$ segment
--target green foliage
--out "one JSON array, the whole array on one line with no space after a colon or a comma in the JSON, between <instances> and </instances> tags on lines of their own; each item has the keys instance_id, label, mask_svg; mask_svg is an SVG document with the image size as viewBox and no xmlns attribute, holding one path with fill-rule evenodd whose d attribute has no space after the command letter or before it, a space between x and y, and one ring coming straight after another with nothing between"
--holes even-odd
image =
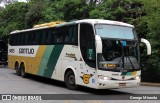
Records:
<instances>
[{"instance_id":1,"label":"green foliage","mask_svg":"<svg viewBox=\"0 0 160 103\"><path fill-rule=\"evenodd\" d=\"M85 0L59 0L61 1L57 0L53 0L55 1L52 1L52 3L50 2L48 2L48 6L43 10L44 19L45 21L58 20L63 20L67 21L75 19L80 19L89 18L89 11L90 9L88 4L86 4Z\"/></svg>"},{"instance_id":2,"label":"green foliage","mask_svg":"<svg viewBox=\"0 0 160 103\"><path fill-rule=\"evenodd\" d=\"M156 74L160 75L160 57L159 59L160 55L160 38L159 40L160 36L160 25L159 27L160 21L160 1L158 0L153 0L149 1L143 0L143 5L144 3L143 9L146 15L142 18L143 20L144 21L145 21L147 28L146 28L148 32L147 31L146 38L150 40L152 47L152 53L151 57L147 60L147 65L148 69L155 69Z\"/></svg>"},{"instance_id":3,"label":"green foliage","mask_svg":"<svg viewBox=\"0 0 160 103\"><path fill-rule=\"evenodd\" d=\"M31 0L28 5L29 6L28 11L26 14L25 18L26 24L27 22L27 27L30 28L32 28L34 24L36 24L40 22L43 17L42 12L42 11L44 8L45 4L43 0Z\"/></svg>"},{"instance_id":4,"label":"green foliage","mask_svg":"<svg viewBox=\"0 0 160 103\"><path fill-rule=\"evenodd\" d=\"M53 1L49 1L47 2L47 6L45 8L42 12L42 13L44 17L44 22L48 22L53 21L62 20L64 16L63 15L63 7L64 9L63 5L63 1L55 0Z\"/></svg>"},{"instance_id":5,"label":"green foliage","mask_svg":"<svg viewBox=\"0 0 160 103\"><path fill-rule=\"evenodd\" d=\"M71 2L67 2L69 1L67 0L64 2L64 7L65 7L63 12L64 14L64 19L68 21L69 20L76 19L80 19L89 18L89 6L86 4L87 3L80 0L71 0Z\"/></svg>"},{"instance_id":6,"label":"green foliage","mask_svg":"<svg viewBox=\"0 0 160 103\"><path fill-rule=\"evenodd\" d=\"M96 5L94 9L90 11L90 17L93 18L98 18L107 19L121 21L125 22L129 22L129 23L133 24L134 20L135 19L136 19L142 15L141 5L142 7L141 1L137 0L122 0L124 1L120 0L105 0L104 2L97 5Z\"/></svg>"},{"instance_id":7,"label":"green foliage","mask_svg":"<svg viewBox=\"0 0 160 103\"><path fill-rule=\"evenodd\" d=\"M1 11L5 8L2 7L0 7L0 11Z\"/></svg>"},{"instance_id":8,"label":"green foliage","mask_svg":"<svg viewBox=\"0 0 160 103\"><path fill-rule=\"evenodd\" d=\"M25 27L25 18L24 18L26 14L27 10L27 6L28 7L26 3L19 2L15 2L15 3L7 5L4 9L3 8L1 12L0 10L0 35L1 33L0 38L2 38L8 35L11 31L19 29L24 29Z\"/></svg>"}]
</instances>

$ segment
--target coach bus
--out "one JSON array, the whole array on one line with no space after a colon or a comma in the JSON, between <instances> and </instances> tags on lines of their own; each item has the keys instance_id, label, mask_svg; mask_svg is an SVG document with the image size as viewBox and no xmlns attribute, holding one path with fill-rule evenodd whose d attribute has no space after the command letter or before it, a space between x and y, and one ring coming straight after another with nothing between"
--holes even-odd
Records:
<instances>
[{"instance_id":1,"label":"coach bus","mask_svg":"<svg viewBox=\"0 0 160 103\"><path fill-rule=\"evenodd\" d=\"M22 30L17 30L10 33L9 45L8 54L8 64L9 68L16 70L16 74L24 77L28 74L32 74L56 80L65 82L67 88L72 89L76 89L79 85L97 89L121 88L130 87L134 87L139 85L141 80L140 54L140 47L139 49L140 42L146 44L147 50L147 54L150 55L151 53L151 46L149 42L145 39L139 39L136 34L134 26L132 25L116 21L105 20L95 19L85 19L83 20L79 20L68 22L54 22L37 25L30 29Z\"/></svg>"}]
</instances>

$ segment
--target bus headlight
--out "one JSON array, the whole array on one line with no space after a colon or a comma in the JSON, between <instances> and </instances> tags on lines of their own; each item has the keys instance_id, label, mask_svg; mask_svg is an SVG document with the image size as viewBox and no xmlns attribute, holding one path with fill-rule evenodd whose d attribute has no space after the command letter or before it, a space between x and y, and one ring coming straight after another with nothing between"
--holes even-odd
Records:
<instances>
[{"instance_id":1,"label":"bus headlight","mask_svg":"<svg viewBox=\"0 0 160 103\"><path fill-rule=\"evenodd\" d=\"M111 80L111 78L107 76L99 75L98 76L99 79L107 80Z\"/></svg>"},{"instance_id":2,"label":"bus headlight","mask_svg":"<svg viewBox=\"0 0 160 103\"><path fill-rule=\"evenodd\" d=\"M136 80L140 80L140 76L136 76L135 79Z\"/></svg>"}]
</instances>

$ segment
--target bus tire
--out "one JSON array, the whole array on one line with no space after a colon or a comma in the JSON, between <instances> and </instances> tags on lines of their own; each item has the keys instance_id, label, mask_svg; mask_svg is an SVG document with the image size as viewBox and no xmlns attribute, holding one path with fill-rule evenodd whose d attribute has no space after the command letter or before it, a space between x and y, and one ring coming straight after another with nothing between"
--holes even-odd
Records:
<instances>
[{"instance_id":1,"label":"bus tire","mask_svg":"<svg viewBox=\"0 0 160 103\"><path fill-rule=\"evenodd\" d=\"M17 62L16 61L15 66L16 73L19 77L21 73L20 70L19 63Z\"/></svg>"},{"instance_id":2,"label":"bus tire","mask_svg":"<svg viewBox=\"0 0 160 103\"><path fill-rule=\"evenodd\" d=\"M26 77L25 68L24 64L21 64L20 69L20 73L22 78L25 78Z\"/></svg>"},{"instance_id":3,"label":"bus tire","mask_svg":"<svg viewBox=\"0 0 160 103\"><path fill-rule=\"evenodd\" d=\"M67 88L71 90L74 90L78 88L78 86L76 84L75 80L75 76L73 72L74 71L69 70L71 71L68 71L65 75L65 83Z\"/></svg>"}]
</instances>

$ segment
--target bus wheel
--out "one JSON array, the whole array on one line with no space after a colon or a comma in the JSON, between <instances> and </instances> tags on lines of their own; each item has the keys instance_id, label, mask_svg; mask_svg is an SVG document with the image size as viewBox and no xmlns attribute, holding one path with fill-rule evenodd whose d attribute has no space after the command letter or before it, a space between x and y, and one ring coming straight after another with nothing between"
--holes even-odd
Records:
<instances>
[{"instance_id":1,"label":"bus wheel","mask_svg":"<svg viewBox=\"0 0 160 103\"><path fill-rule=\"evenodd\" d=\"M15 66L16 73L19 77L21 73L20 72L19 63L16 63Z\"/></svg>"},{"instance_id":2,"label":"bus wheel","mask_svg":"<svg viewBox=\"0 0 160 103\"><path fill-rule=\"evenodd\" d=\"M65 83L67 88L73 90L78 88L78 87L75 82L75 76L73 72L72 71L68 71L65 76Z\"/></svg>"},{"instance_id":3,"label":"bus wheel","mask_svg":"<svg viewBox=\"0 0 160 103\"><path fill-rule=\"evenodd\" d=\"M21 64L20 69L20 71L21 77L25 78L26 77L25 68L24 64Z\"/></svg>"}]
</instances>

